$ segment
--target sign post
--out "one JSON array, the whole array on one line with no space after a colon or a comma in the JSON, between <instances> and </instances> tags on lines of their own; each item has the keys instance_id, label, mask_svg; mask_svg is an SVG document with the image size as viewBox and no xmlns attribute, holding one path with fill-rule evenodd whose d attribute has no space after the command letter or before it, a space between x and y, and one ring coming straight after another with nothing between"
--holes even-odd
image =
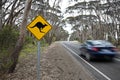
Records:
<instances>
[{"instance_id":1,"label":"sign post","mask_svg":"<svg viewBox=\"0 0 120 80\"><path fill-rule=\"evenodd\" d=\"M40 51L41 53L40 48L40 39L43 37L45 37L43 36L47 34L45 33L48 33L51 29L52 28L50 24L42 17L41 16L37 16L27 27L28 30L35 36L38 41L38 45L37 58L37 80L40 80Z\"/></svg>"},{"instance_id":2,"label":"sign post","mask_svg":"<svg viewBox=\"0 0 120 80\"><path fill-rule=\"evenodd\" d=\"M38 41L38 45L37 58L37 80L40 80L40 51L41 53L40 48L41 50L40 45L40 41Z\"/></svg>"}]
</instances>

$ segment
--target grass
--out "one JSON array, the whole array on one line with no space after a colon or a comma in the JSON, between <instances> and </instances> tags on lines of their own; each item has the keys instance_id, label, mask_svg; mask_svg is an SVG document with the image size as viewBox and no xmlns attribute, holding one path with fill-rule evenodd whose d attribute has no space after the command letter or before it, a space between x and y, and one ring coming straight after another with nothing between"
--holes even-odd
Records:
<instances>
[{"instance_id":1,"label":"grass","mask_svg":"<svg viewBox=\"0 0 120 80\"><path fill-rule=\"evenodd\" d=\"M120 52L120 45L117 47Z\"/></svg>"},{"instance_id":2,"label":"grass","mask_svg":"<svg viewBox=\"0 0 120 80\"><path fill-rule=\"evenodd\" d=\"M37 44L28 43L30 44L26 44L23 48L20 53L20 56L18 57L23 58L27 57L27 55L32 54L36 54L37 52ZM41 47L40 48L41 52L45 51L43 50L49 45L45 43L41 43Z\"/></svg>"},{"instance_id":3,"label":"grass","mask_svg":"<svg viewBox=\"0 0 120 80\"><path fill-rule=\"evenodd\" d=\"M20 53L20 56L18 57L25 57L29 54L34 54L37 49L38 48L34 45L32 44L28 44L24 46Z\"/></svg>"}]
</instances>

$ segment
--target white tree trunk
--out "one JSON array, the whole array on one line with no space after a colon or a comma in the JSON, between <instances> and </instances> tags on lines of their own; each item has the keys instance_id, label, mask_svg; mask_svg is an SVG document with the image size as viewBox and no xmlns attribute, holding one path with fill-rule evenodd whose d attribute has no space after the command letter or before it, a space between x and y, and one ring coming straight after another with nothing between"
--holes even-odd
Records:
<instances>
[{"instance_id":1,"label":"white tree trunk","mask_svg":"<svg viewBox=\"0 0 120 80\"><path fill-rule=\"evenodd\" d=\"M0 31L2 28L2 0L0 0Z\"/></svg>"},{"instance_id":2,"label":"white tree trunk","mask_svg":"<svg viewBox=\"0 0 120 80\"><path fill-rule=\"evenodd\" d=\"M24 44L26 32L26 28L28 15L31 7L32 0L27 0L25 6L25 8L23 16L23 20L20 27L20 33L19 38L17 42L14 50L11 56L13 61L13 63L11 67L9 69L9 73L13 73L15 69L16 65L18 61L19 54Z\"/></svg>"}]
</instances>

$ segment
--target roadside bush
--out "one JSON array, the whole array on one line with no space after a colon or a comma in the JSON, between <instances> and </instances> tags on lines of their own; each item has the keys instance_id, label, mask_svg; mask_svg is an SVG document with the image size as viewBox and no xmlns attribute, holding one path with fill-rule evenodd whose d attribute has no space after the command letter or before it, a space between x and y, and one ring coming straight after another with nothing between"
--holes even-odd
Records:
<instances>
[{"instance_id":1,"label":"roadside bush","mask_svg":"<svg viewBox=\"0 0 120 80\"><path fill-rule=\"evenodd\" d=\"M5 26L0 32L0 75L4 74L6 71L7 73L7 71L9 67L12 63L11 58L11 54L14 49L16 42L18 38L19 33L18 35L18 33L19 32L9 26Z\"/></svg>"},{"instance_id":2,"label":"roadside bush","mask_svg":"<svg viewBox=\"0 0 120 80\"><path fill-rule=\"evenodd\" d=\"M17 29L13 28L10 26L5 26L0 32L0 80L2 76L6 73L8 73L9 68L13 63L12 58L11 60L11 55L13 52L17 41L19 36L19 31ZM25 43L23 47L25 52L25 50L28 52L26 53L31 53L31 51L36 44L37 47L37 41L35 40L31 37L27 36L25 39ZM43 42L42 40L42 46L46 45L45 44L44 40ZM27 45L29 45L29 46L30 47L27 46L29 48L26 48L26 44ZM25 55L26 51L25 53L22 55ZM30 46L29 44L31 44Z\"/></svg>"},{"instance_id":3,"label":"roadside bush","mask_svg":"<svg viewBox=\"0 0 120 80\"><path fill-rule=\"evenodd\" d=\"M33 38L28 36L25 38L25 45L29 43L33 43Z\"/></svg>"}]
</instances>

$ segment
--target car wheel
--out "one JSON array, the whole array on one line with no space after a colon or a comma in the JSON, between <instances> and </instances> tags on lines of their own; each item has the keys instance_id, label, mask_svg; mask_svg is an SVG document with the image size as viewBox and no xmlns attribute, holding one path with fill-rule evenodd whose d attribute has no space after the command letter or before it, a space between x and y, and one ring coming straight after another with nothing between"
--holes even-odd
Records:
<instances>
[{"instance_id":1,"label":"car wheel","mask_svg":"<svg viewBox=\"0 0 120 80\"><path fill-rule=\"evenodd\" d=\"M113 61L113 57L106 57L107 60L112 61Z\"/></svg>"},{"instance_id":2,"label":"car wheel","mask_svg":"<svg viewBox=\"0 0 120 80\"><path fill-rule=\"evenodd\" d=\"M84 52L80 52L79 56L84 57L86 56L82 53Z\"/></svg>"},{"instance_id":3,"label":"car wheel","mask_svg":"<svg viewBox=\"0 0 120 80\"><path fill-rule=\"evenodd\" d=\"M88 53L87 52L85 56L88 61L91 61L92 59L91 55Z\"/></svg>"},{"instance_id":4,"label":"car wheel","mask_svg":"<svg viewBox=\"0 0 120 80\"><path fill-rule=\"evenodd\" d=\"M81 50L79 54L81 57L83 55Z\"/></svg>"}]
</instances>

